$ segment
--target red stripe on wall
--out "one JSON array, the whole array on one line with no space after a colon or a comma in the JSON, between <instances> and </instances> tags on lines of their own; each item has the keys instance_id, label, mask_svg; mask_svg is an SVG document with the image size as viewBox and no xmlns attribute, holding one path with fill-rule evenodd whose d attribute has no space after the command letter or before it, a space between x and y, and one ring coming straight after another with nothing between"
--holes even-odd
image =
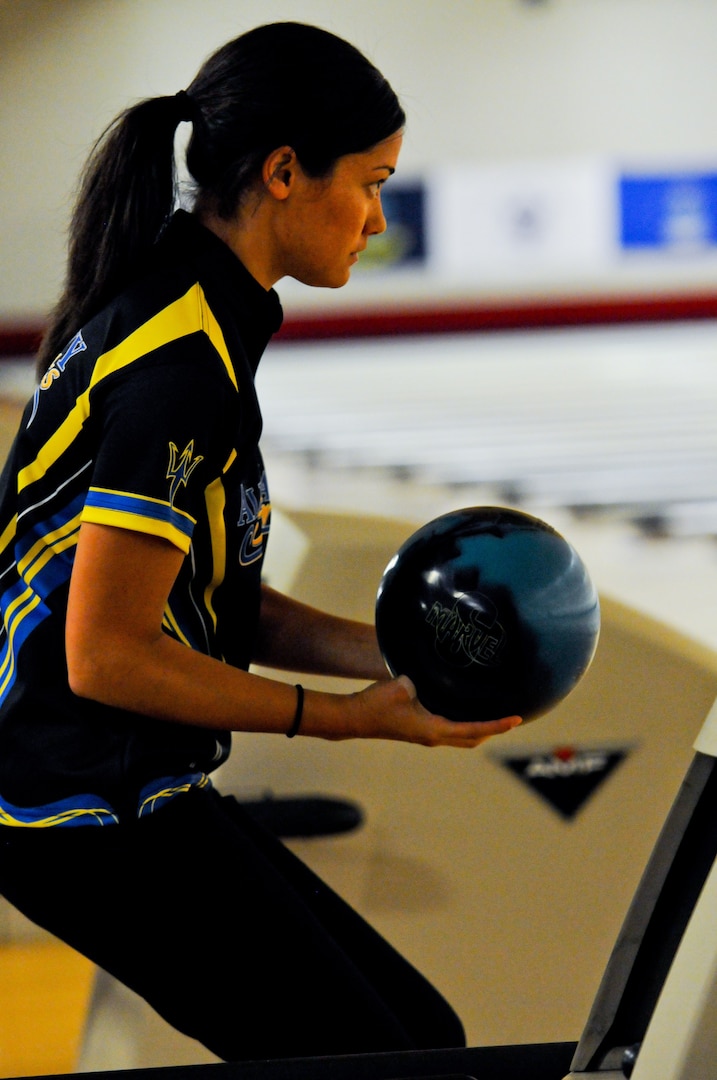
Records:
<instances>
[{"instance_id":1,"label":"red stripe on wall","mask_svg":"<svg viewBox=\"0 0 717 1080\"><path fill-rule=\"evenodd\" d=\"M717 318L717 294L596 299L490 305L472 305L358 310L339 314L303 315L286 320L277 337L281 340L292 341L422 334L476 332L689 320Z\"/></svg>"},{"instance_id":2,"label":"red stripe on wall","mask_svg":"<svg viewBox=\"0 0 717 1080\"><path fill-rule=\"evenodd\" d=\"M276 339L284 341L304 341L391 336L590 326L706 319L717 319L717 293L577 299L544 302L418 306L413 307L363 308L354 311L310 313L288 316ZM43 330L39 324L0 324L0 357L32 355L36 350Z\"/></svg>"},{"instance_id":3,"label":"red stripe on wall","mask_svg":"<svg viewBox=\"0 0 717 1080\"><path fill-rule=\"evenodd\" d=\"M11 357L31 355L37 350L41 336L41 329L36 326L24 325L26 326L0 324L0 357Z\"/></svg>"}]
</instances>

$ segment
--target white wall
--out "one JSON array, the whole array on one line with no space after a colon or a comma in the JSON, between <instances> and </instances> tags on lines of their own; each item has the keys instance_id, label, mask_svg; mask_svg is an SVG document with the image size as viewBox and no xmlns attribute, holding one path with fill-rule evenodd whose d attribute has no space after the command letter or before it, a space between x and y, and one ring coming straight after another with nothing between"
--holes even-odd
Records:
<instances>
[{"instance_id":1,"label":"white wall","mask_svg":"<svg viewBox=\"0 0 717 1080\"><path fill-rule=\"evenodd\" d=\"M184 87L207 54L224 41L256 23L291 18L318 23L351 39L381 67L404 100L410 121L401 167L410 172L461 162L490 162L594 156L626 162L713 163L717 158L717 75L713 49L717 36L716 0L430 0L201 0L22 0L0 0L0 133L2 152L0 175L0 319L38 317L52 303L62 272L64 233L73 184L91 141L114 115L134 99Z\"/></svg>"}]
</instances>

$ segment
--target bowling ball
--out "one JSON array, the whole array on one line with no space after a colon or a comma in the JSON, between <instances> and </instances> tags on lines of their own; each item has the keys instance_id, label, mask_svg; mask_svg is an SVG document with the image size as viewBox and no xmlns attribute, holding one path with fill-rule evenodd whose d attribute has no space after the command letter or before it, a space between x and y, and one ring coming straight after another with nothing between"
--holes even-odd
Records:
<instances>
[{"instance_id":1,"label":"bowling ball","mask_svg":"<svg viewBox=\"0 0 717 1080\"><path fill-rule=\"evenodd\" d=\"M549 524L526 513L501 507L469 507L447 513L423 525L403 544L384 570L376 598L376 629L380 648L391 675L407 675L415 684L419 700L430 711L456 721L490 720L516 714L528 721L546 713L571 692L588 669L597 647L600 624L599 598L585 566L574 547Z\"/></svg>"}]
</instances>

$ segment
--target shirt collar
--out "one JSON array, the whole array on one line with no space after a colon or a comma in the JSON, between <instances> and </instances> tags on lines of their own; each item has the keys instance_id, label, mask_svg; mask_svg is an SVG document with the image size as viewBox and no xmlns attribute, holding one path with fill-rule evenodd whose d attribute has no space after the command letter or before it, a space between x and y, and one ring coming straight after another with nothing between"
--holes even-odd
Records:
<instances>
[{"instance_id":1,"label":"shirt collar","mask_svg":"<svg viewBox=\"0 0 717 1080\"><path fill-rule=\"evenodd\" d=\"M208 275L238 316L249 316L245 331L251 327L253 343L262 352L272 335L278 331L282 323L283 313L279 297L274 289L267 290L255 279L225 242L200 223L196 217L183 210L177 210L160 240L161 247L172 252L173 256L180 259L188 254L193 257L202 276Z\"/></svg>"}]
</instances>

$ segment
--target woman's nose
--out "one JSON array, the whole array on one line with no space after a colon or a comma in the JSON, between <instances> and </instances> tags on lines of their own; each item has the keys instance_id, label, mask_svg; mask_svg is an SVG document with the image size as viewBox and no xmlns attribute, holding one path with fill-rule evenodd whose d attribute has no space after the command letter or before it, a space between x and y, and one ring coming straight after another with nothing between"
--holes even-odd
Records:
<instances>
[{"instance_id":1,"label":"woman's nose","mask_svg":"<svg viewBox=\"0 0 717 1080\"><path fill-rule=\"evenodd\" d=\"M369 235L377 235L386 231L387 225L386 220L381 203L379 198L373 207L366 221L365 232Z\"/></svg>"}]
</instances>

